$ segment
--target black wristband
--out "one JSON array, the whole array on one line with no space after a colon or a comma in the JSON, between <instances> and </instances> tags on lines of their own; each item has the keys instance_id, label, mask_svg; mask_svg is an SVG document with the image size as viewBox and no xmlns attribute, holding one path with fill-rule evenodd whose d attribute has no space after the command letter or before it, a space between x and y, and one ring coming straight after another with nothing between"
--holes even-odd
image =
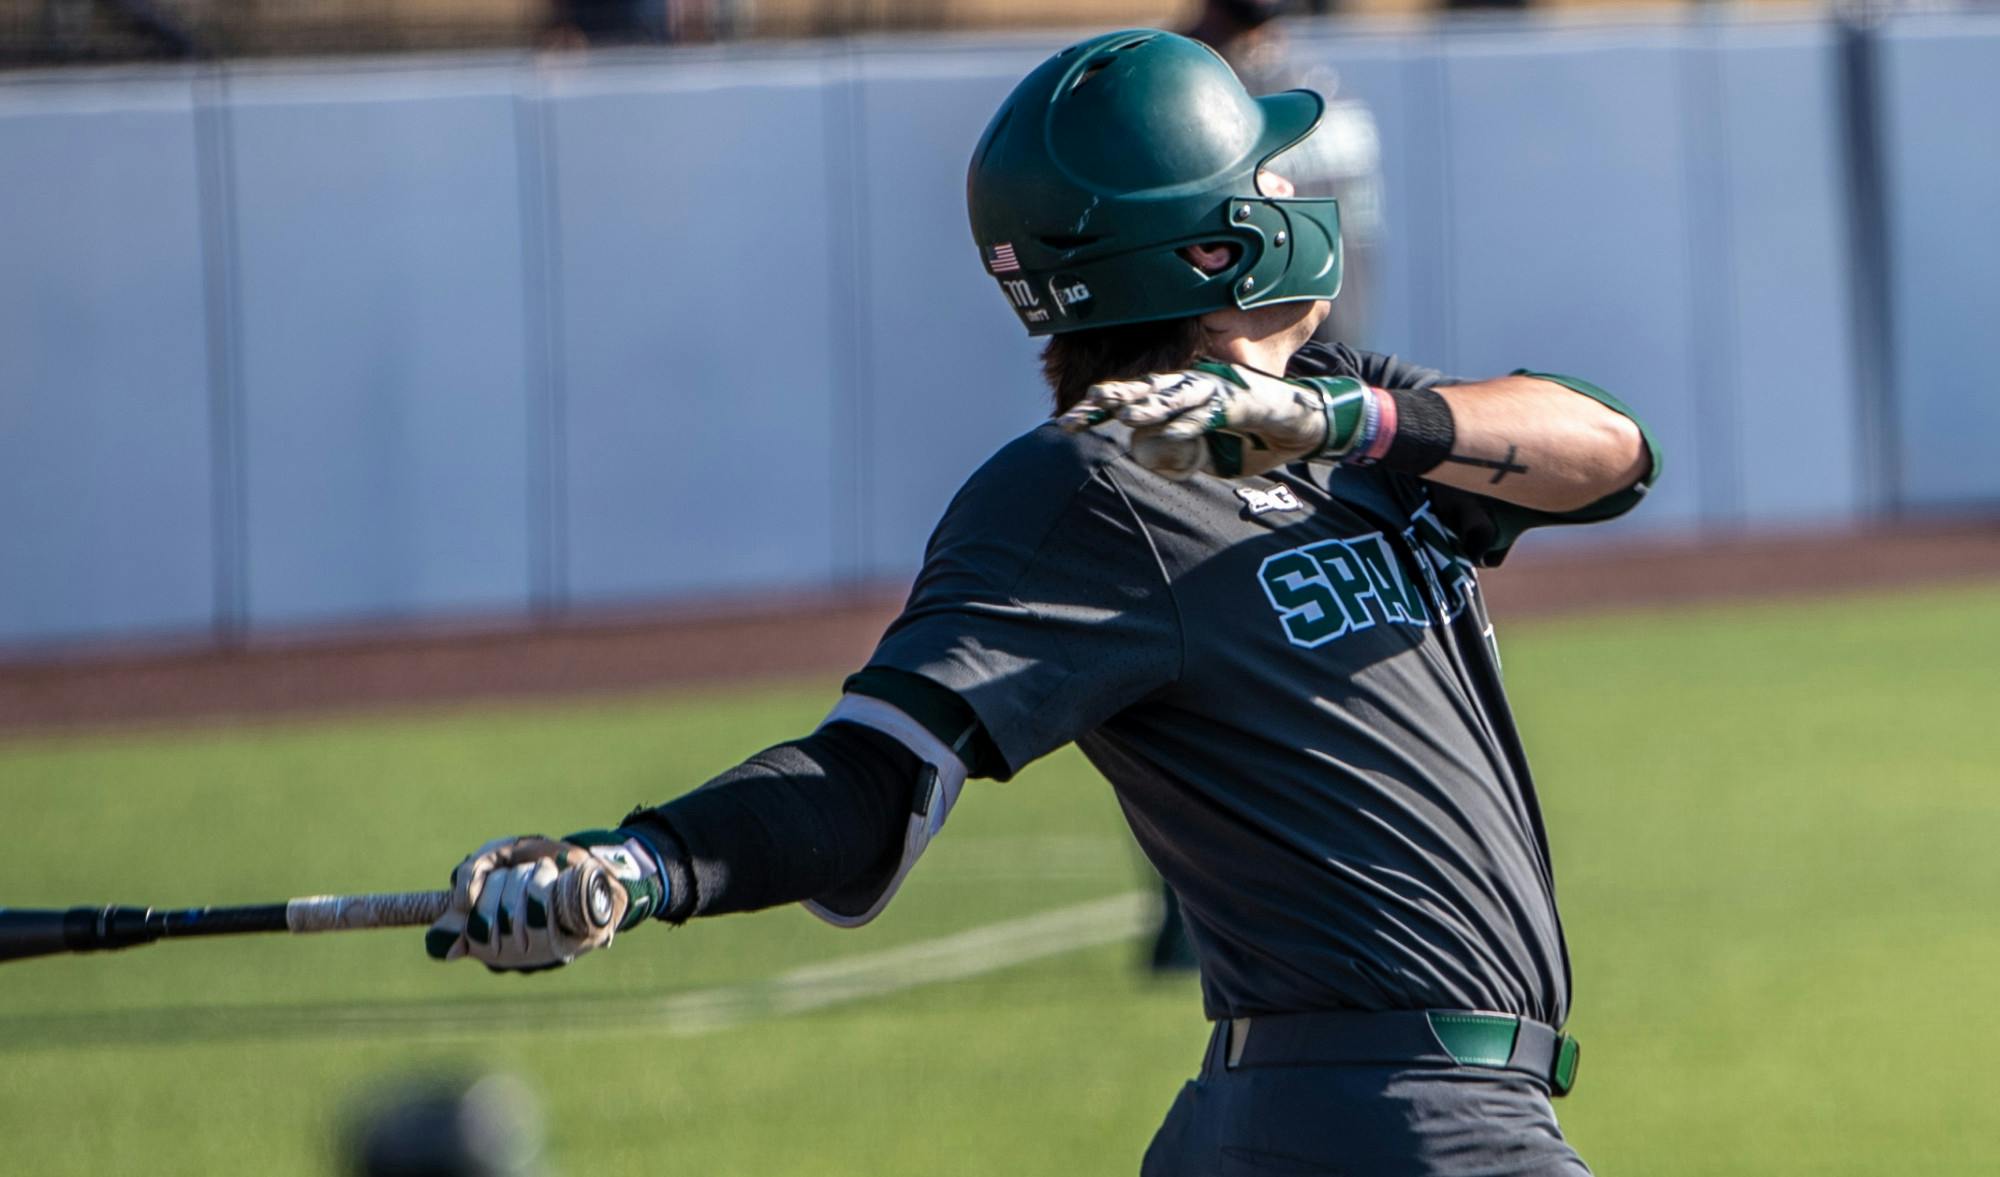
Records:
<instances>
[{"instance_id":1,"label":"black wristband","mask_svg":"<svg viewBox=\"0 0 2000 1177\"><path fill-rule=\"evenodd\" d=\"M1421 388L1383 390L1394 401L1396 420L1395 433L1387 450L1376 464L1384 468L1418 476L1426 475L1448 458L1455 442L1455 420L1448 402L1434 390Z\"/></svg>"}]
</instances>

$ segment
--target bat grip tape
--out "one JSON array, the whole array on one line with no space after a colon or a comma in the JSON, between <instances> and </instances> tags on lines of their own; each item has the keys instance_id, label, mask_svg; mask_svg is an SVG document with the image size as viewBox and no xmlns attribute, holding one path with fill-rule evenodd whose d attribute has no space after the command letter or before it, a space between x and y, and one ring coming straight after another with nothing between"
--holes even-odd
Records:
<instances>
[{"instance_id":1,"label":"bat grip tape","mask_svg":"<svg viewBox=\"0 0 2000 1177\"><path fill-rule=\"evenodd\" d=\"M312 896L290 900L285 906L286 926L292 933L303 933L387 927L420 926L431 923L444 914L449 904L449 891L343 896Z\"/></svg>"}]
</instances>

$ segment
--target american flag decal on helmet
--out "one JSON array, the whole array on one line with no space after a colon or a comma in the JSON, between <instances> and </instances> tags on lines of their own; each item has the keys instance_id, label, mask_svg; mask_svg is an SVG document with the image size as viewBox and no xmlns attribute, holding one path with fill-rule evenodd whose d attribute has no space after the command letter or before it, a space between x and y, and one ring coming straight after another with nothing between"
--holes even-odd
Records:
<instances>
[{"instance_id":1,"label":"american flag decal on helmet","mask_svg":"<svg viewBox=\"0 0 2000 1177\"><path fill-rule=\"evenodd\" d=\"M1019 271L1020 267L1012 243L1001 243L994 246L988 251L987 264L990 272L995 274Z\"/></svg>"}]
</instances>

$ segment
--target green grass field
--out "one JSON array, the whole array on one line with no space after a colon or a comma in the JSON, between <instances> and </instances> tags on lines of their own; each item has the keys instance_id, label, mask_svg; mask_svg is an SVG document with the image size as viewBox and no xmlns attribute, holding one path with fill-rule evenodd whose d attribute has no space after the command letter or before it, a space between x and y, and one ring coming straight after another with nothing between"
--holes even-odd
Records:
<instances>
[{"instance_id":1,"label":"green grass field","mask_svg":"<svg viewBox=\"0 0 2000 1177\"><path fill-rule=\"evenodd\" d=\"M865 932L836 932L794 909L639 932L569 970L527 979L429 963L415 933L161 945L119 956L31 961L0 968L0 1172L11 1174L329 1174L339 1110L374 1083L412 1068L502 1067L527 1077L549 1105L551 1162L566 1174L1128 1174L1205 1038L1194 985L1141 977L1136 942L1110 943L943 983L791 1013L743 988L733 1023L704 1024L671 999L1136 890L1140 874L1107 787L1069 751L1004 784L976 785L895 907ZM1548 813L1576 976L1582 1083L1558 1113L1600 1174L1991 1174L2000 1119L1987 1062L2000 1052L2000 927L2000 587L1503 626L1507 670ZM780 689L0 744L0 807L11 844L0 858L0 904L251 902L304 892L437 886L463 851L494 834L610 823L635 801L665 799L758 747L804 731L830 701L831 680Z\"/></svg>"}]
</instances>

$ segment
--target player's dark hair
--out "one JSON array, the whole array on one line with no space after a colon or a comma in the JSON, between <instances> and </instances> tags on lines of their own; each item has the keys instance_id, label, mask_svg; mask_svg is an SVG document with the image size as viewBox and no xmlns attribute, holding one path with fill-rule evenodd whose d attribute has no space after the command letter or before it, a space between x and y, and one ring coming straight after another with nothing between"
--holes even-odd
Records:
<instances>
[{"instance_id":1,"label":"player's dark hair","mask_svg":"<svg viewBox=\"0 0 2000 1177\"><path fill-rule=\"evenodd\" d=\"M1092 384L1105 380L1126 379L1187 368L1204 354L1207 339L1198 317L1121 325L1066 333L1051 337L1042 352L1043 375L1053 394L1055 411L1058 415L1079 401Z\"/></svg>"}]
</instances>

